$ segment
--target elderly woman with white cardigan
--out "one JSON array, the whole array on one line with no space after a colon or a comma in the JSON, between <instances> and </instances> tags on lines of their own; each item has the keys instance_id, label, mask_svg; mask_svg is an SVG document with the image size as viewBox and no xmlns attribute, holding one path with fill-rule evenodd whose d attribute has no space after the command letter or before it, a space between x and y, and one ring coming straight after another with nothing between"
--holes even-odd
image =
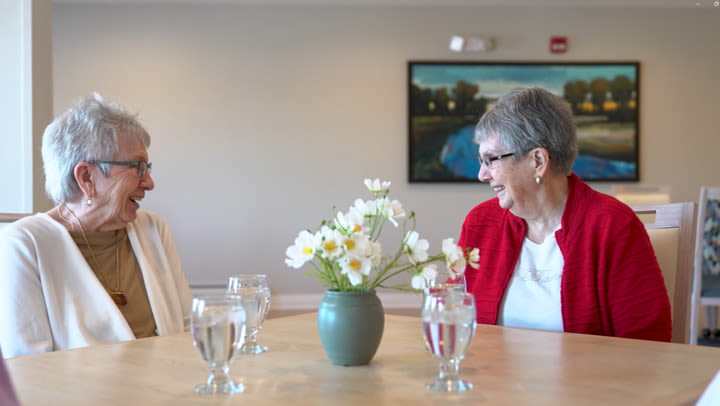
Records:
<instances>
[{"instance_id":1,"label":"elderly woman with white cardigan","mask_svg":"<svg viewBox=\"0 0 720 406\"><path fill-rule=\"evenodd\" d=\"M139 122L120 105L93 95L83 99L49 125L44 133L42 147L47 193L57 204L51 210L24 218L9 225L0 232L0 346L5 357L59 350L180 332L188 330L192 297L169 228L159 215L140 209L140 202L154 186L147 149L150 143L149 135Z\"/></svg>"}]
</instances>

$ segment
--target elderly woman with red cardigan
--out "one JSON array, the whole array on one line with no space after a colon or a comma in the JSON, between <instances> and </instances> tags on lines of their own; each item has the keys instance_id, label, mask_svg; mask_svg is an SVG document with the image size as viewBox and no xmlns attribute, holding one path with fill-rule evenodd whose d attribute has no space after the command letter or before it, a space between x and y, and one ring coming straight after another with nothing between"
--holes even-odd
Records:
<instances>
[{"instance_id":1,"label":"elderly woman with red cardigan","mask_svg":"<svg viewBox=\"0 0 720 406\"><path fill-rule=\"evenodd\" d=\"M561 98L542 88L512 89L482 116L476 128L475 141L479 146L481 165L478 178L489 185L497 196L472 208L463 222L459 245L480 250L479 269L466 269L467 290L475 295L478 322L515 327L665 341L671 340L671 317L670 304L660 269L644 225L627 205L592 189L571 172L577 153L577 138L571 110Z\"/></svg>"}]
</instances>

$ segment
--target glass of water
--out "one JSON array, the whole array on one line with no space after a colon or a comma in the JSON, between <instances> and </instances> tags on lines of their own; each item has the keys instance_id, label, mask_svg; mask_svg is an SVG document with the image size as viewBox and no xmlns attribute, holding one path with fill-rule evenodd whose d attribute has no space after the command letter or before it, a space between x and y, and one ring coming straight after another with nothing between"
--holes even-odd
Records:
<instances>
[{"instance_id":1,"label":"glass of water","mask_svg":"<svg viewBox=\"0 0 720 406\"><path fill-rule=\"evenodd\" d=\"M227 291L228 295L236 295L242 298L246 313L246 334L245 343L239 351L240 354L260 354L269 350L267 346L258 345L256 336L267 316L269 310L271 293L269 287L267 275L259 274L240 274L229 277Z\"/></svg>"},{"instance_id":2,"label":"glass of water","mask_svg":"<svg viewBox=\"0 0 720 406\"><path fill-rule=\"evenodd\" d=\"M445 392L462 392L472 389L472 383L459 379L459 363L464 357L470 345L475 332L476 324L476 311L473 295L451 290L425 294L422 311L423 333L427 351L440 361L440 371L435 381L425 385L428 389Z\"/></svg>"},{"instance_id":3,"label":"glass of water","mask_svg":"<svg viewBox=\"0 0 720 406\"><path fill-rule=\"evenodd\" d=\"M194 298L192 303L191 324L191 330L194 344L203 359L210 366L210 374L206 382L195 387L195 392L205 394L226 394L242 392L245 388L242 384L233 382L229 375L229 365L233 360L236 353L243 345L245 338L245 329L246 314L242 300L224 295L218 296L206 296Z\"/></svg>"}]
</instances>

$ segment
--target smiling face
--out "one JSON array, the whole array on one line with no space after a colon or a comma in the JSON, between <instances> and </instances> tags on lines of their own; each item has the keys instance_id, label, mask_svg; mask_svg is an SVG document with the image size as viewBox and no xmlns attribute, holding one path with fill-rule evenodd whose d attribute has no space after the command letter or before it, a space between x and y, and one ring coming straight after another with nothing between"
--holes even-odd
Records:
<instances>
[{"instance_id":1,"label":"smiling face","mask_svg":"<svg viewBox=\"0 0 720 406\"><path fill-rule=\"evenodd\" d=\"M490 187L494 190L502 208L508 209L514 214L521 217L533 203L534 192L536 188L534 170L533 166L528 156L512 156L493 161L491 167L482 164L477 178L483 182L489 183ZM490 158L516 151L510 151L500 143L497 135L489 134L479 145L478 152L481 157Z\"/></svg>"},{"instance_id":2,"label":"smiling face","mask_svg":"<svg viewBox=\"0 0 720 406\"><path fill-rule=\"evenodd\" d=\"M94 216L99 219L96 229L113 230L124 228L127 224L135 220L140 201L144 198L146 192L154 189L154 182L149 170L142 179L135 166L110 165L110 173L105 177L99 168L95 167L94 185L95 191L93 206L97 211ZM113 157L113 161L148 161L148 153L143 143L138 140L124 137L119 137L119 150Z\"/></svg>"}]
</instances>

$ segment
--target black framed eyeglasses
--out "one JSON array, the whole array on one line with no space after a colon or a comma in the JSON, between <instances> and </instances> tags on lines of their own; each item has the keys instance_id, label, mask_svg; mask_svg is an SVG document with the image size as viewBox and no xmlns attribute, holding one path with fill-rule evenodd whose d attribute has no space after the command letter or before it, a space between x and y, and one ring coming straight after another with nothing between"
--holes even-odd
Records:
<instances>
[{"instance_id":1,"label":"black framed eyeglasses","mask_svg":"<svg viewBox=\"0 0 720 406\"><path fill-rule=\"evenodd\" d=\"M515 155L514 151L509 153L503 154L495 156L486 157L480 156L479 159L480 163L488 168L492 169L495 162L504 158L509 157Z\"/></svg>"},{"instance_id":2,"label":"black framed eyeglasses","mask_svg":"<svg viewBox=\"0 0 720 406\"><path fill-rule=\"evenodd\" d=\"M152 162L140 161L111 161L99 160L90 161L88 162L94 165L101 164L106 164L124 166L134 167L137 169L138 175L141 179L144 179L145 175L151 172L152 166Z\"/></svg>"}]
</instances>

